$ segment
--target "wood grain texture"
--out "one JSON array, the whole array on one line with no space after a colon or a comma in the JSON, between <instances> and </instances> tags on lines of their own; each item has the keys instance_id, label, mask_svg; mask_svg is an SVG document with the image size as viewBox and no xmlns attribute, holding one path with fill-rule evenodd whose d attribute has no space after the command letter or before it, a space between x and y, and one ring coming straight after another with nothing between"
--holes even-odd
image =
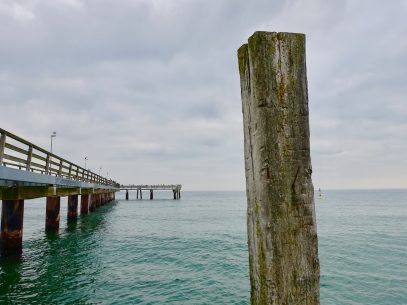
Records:
<instances>
[{"instance_id":1,"label":"wood grain texture","mask_svg":"<svg viewBox=\"0 0 407 305\"><path fill-rule=\"evenodd\" d=\"M319 267L317 233L311 172L308 103L305 51L305 35L290 33L256 32L249 38L248 43L239 48L238 54L244 124L244 149L248 206L247 217L251 290L251 304L311 305L319 304Z\"/></svg>"}]
</instances>

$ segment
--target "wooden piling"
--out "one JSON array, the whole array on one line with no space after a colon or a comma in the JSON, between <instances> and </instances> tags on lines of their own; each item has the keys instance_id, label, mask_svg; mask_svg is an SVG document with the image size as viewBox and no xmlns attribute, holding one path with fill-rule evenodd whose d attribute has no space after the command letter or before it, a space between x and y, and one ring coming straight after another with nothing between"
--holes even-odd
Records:
<instances>
[{"instance_id":1,"label":"wooden piling","mask_svg":"<svg viewBox=\"0 0 407 305\"><path fill-rule=\"evenodd\" d=\"M89 211L92 212L96 210L96 194L92 194L90 199L91 205L90 203Z\"/></svg>"},{"instance_id":2,"label":"wooden piling","mask_svg":"<svg viewBox=\"0 0 407 305\"><path fill-rule=\"evenodd\" d=\"M244 126L244 148L248 207L247 214L250 276L251 288L251 304L264 304L281 305L285 304L308 305L319 305L319 267L317 237L311 170L307 86L305 52L305 34L256 32L238 51Z\"/></svg>"},{"instance_id":3,"label":"wooden piling","mask_svg":"<svg viewBox=\"0 0 407 305\"><path fill-rule=\"evenodd\" d=\"M81 215L84 215L89 213L89 209L90 197L92 195L86 194L82 194L81 197Z\"/></svg>"},{"instance_id":4,"label":"wooden piling","mask_svg":"<svg viewBox=\"0 0 407 305\"><path fill-rule=\"evenodd\" d=\"M0 241L1 249L3 254L14 253L19 254L22 250L23 221L24 215L24 199L19 199L17 200L2 200L1 228L1 234Z\"/></svg>"},{"instance_id":5,"label":"wooden piling","mask_svg":"<svg viewBox=\"0 0 407 305\"><path fill-rule=\"evenodd\" d=\"M129 193L127 189L126 192L126 200L129 200Z\"/></svg>"},{"instance_id":6,"label":"wooden piling","mask_svg":"<svg viewBox=\"0 0 407 305\"><path fill-rule=\"evenodd\" d=\"M100 206L100 195L98 192L96 195L95 193L95 198L96 208L99 208Z\"/></svg>"},{"instance_id":7,"label":"wooden piling","mask_svg":"<svg viewBox=\"0 0 407 305\"><path fill-rule=\"evenodd\" d=\"M46 200L46 213L45 230L49 232L50 231L57 231L59 230L60 222L60 197L58 196L55 196L51 197L47 197Z\"/></svg>"},{"instance_id":8,"label":"wooden piling","mask_svg":"<svg viewBox=\"0 0 407 305\"><path fill-rule=\"evenodd\" d=\"M151 188L150 193L150 200L153 200L153 191Z\"/></svg>"},{"instance_id":9,"label":"wooden piling","mask_svg":"<svg viewBox=\"0 0 407 305\"><path fill-rule=\"evenodd\" d=\"M68 198L68 206L67 213L68 221L72 220L76 220L78 216L78 195L69 195Z\"/></svg>"}]
</instances>

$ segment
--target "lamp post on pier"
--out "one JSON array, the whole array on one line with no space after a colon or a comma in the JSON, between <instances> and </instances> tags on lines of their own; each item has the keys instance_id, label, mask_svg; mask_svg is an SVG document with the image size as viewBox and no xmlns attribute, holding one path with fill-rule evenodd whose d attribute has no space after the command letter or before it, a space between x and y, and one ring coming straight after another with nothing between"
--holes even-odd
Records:
<instances>
[{"instance_id":1,"label":"lamp post on pier","mask_svg":"<svg viewBox=\"0 0 407 305\"><path fill-rule=\"evenodd\" d=\"M50 151L52 154L53 148L53 138L56 137L56 133L54 130L50 136L51 143L51 147Z\"/></svg>"},{"instance_id":2,"label":"lamp post on pier","mask_svg":"<svg viewBox=\"0 0 407 305\"><path fill-rule=\"evenodd\" d=\"M53 138L56 137L56 133L55 131L50 135L51 145L50 149L51 155L50 157L49 155L49 162L48 166L50 170L53 167L52 166L52 160L53 144ZM50 171L47 173L51 174L51 172Z\"/></svg>"}]
</instances>

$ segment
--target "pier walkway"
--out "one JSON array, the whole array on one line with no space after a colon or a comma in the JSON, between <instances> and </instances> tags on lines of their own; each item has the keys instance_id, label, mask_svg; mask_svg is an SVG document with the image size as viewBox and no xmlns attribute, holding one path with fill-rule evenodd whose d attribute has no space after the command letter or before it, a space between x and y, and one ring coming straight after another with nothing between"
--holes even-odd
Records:
<instances>
[{"instance_id":1,"label":"pier walkway","mask_svg":"<svg viewBox=\"0 0 407 305\"><path fill-rule=\"evenodd\" d=\"M45 231L58 231L60 219L60 197L68 196L68 211L67 216L69 221L76 221L78 214L78 195L81 195L81 214L86 214L115 199L115 192L120 191L120 184L110 179L103 177L31 143L5 130L0 129L0 198L2 202L1 229L0 243L1 253L21 251L22 245L24 200L37 198L46 197Z\"/></svg>"},{"instance_id":2,"label":"pier walkway","mask_svg":"<svg viewBox=\"0 0 407 305\"><path fill-rule=\"evenodd\" d=\"M136 190L137 194L136 198L139 199L143 199L142 194L142 190L146 190L150 191L150 200L153 200L154 196L154 190L172 190L173 192L173 196L174 200L182 198L181 197L181 189L182 185L180 184L174 184L168 185L162 184L158 184L156 185L122 185L120 186L120 190L126 190L126 200L129 200L129 190Z\"/></svg>"}]
</instances>

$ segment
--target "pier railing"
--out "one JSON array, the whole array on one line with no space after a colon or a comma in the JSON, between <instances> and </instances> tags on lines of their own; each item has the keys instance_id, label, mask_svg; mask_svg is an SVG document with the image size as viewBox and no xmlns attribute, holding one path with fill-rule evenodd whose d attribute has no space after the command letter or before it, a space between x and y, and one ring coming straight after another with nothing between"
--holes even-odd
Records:
<instances>
[{"instance_id":1,"label":"pier railing","mask_svg":"<svg viewBox=\"0 0 407 305\"><path fill-rule=\"evenodd\" d=\"M95 173L54 154L15 135L5 130L0 128L0 166L3 166L48 175L86 182L110 186L121 187L118 183Z\"/></svg>"},{"instance_id":2,"label":"pier railing","mask_svg":"<svg viewBox=\"0 0 407 305\"><path fill-rule=\"evenodd\" d=\"M135 190L139 189L146 190L174 190L181 189L182 185L180 184L172 184L166 185L166 184L146 185L139 185L132 184L128 185L121 185L120 188L122 190Z\"/></svg>"}]
</instances>

